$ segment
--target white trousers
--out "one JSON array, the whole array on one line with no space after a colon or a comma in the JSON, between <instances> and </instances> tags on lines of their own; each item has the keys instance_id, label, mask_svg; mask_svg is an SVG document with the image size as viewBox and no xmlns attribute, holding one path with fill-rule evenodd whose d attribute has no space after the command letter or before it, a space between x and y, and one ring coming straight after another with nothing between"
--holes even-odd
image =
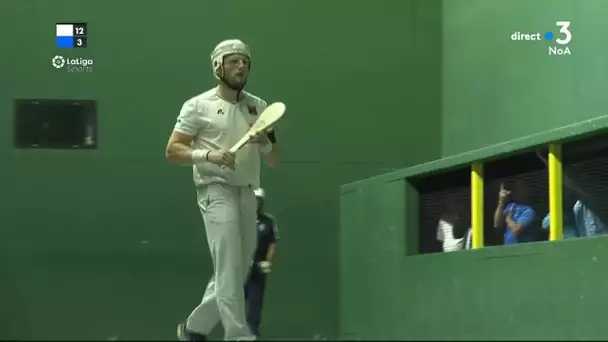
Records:
<instances>
[{"instance_id":1,"label":"white trousers","mask_svg":"<svg viewBox=\"0 0 608 342\"><path fill-rule=\"evenodd\" d=\"M223 184L215 183L200 188L197 192L198 204L202 214L205 226L207 239L213 264L214 272L205 290L202 301L193 311L187 319L187 329L206 335L221 321L225 331L225 340L255 340L254 336L247 325L244 292L244 286L253 258L257 242L256 214L257 210L257 203L253 190L249 187L234 187Z\"/></svg>"}]
</instances>

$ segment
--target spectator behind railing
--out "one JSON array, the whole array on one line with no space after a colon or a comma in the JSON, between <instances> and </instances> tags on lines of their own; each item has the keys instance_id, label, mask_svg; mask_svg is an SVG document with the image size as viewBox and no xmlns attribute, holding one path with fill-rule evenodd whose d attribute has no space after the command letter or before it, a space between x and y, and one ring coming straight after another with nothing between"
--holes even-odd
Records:
<instances>
[{"instance_id":1,"label":"spectator behind railing","mask_svg":"<svg viewBox=\"0 0 608 342\"><path fill-rule=\"evenodd\" d=\"M516 181L513 192L505 188L503 183L500 184L500 188L498 196L498 203L494 215L494 227L500 229L504 229L504 245L536 241L538 234L538 226L534 224L536 217L536 211L528 204L528 192L522 181Z\"/></svg>"},{"instance_id":2,"label":"spectator behind railing","mask_svg":"<svg viewBox=\"0 0 608 342\"><path fill-rule=\"evenodd\" d=\"M590 209L583 203L579 199L575 204L573 209L575 217L575 221L581 235L581 237L583 232L587 236L592 236L604 234L607 232L607 228L605 224L601 221L599 217L595 215L593 211Z\"/></svg>"},{"instance_id":3,"label":"spectator behind railing","mask_svg":"<svg viewBox=\"0 0 608 342\"><path fill-rule=\"evenodd\" d=\"M563 238L566 239L576 238L580 237L579 231L575 225L576 224L570 224L570 222L566 222L566 220L564 217L563 228ZM550 214L548 213L543 219L541 226L544 230L549 230L550 228Z\"/></svg>"},{"instance_id":4,"label":"spectator behind railing","mask_svg":"<svg viewBox=\"0 0 608 342\"><path fill-rule=\"evenodd\" d=\"M573 207L574 221L575 225L574 226L564 223L563 234L564 239L580 237L594 236L608 233L608 228L582 201L578 200ZM543 220L542 225L542 229L550 229L550 214L547 214Z\"/></svg>"},{"instance_id":5,"label":"spectator behind railing","mask_svg":"<svg viewBox=\"0 0 608 342\"><path fill-rule=\"evenodd\" d=\"M594 236L608 233L608 228L594 212L598 212L589 207L600 208L598 201L589 192L582 189L576 182L572 180L567 168L563 166L563 195L573 195L582 199L577 200L573 207L575 228L564 223L564 239L568 238ZM549 229L550 225L550 214L547 214L543 220L542 228ZM538 158L548 165L547 159L541 155L540 151L537 151Z\"/></svg>"},{"instance_id":6,"label":"spectator behind railing","mask_svg":"<svg viewBox=\"0 0 608 342\"><path fill-rule=\"evenodd\" d=\"M471 231L468 216L463 213L464 209L462 205L464 201L456 194L451 194L446 196L446 204L438 221L436 239L442 243L442 250L445 252L450 252L465 249L470 249Z\"/></svg>"}]
</instances>

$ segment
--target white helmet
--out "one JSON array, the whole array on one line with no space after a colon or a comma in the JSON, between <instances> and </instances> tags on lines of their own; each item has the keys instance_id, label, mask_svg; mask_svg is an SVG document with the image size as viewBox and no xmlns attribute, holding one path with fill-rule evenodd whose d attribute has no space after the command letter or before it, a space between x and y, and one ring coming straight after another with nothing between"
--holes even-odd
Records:
<instances>
[{"instance_id":1,"label":"white helmet","mask_svg":"<svg viewBox=\"0 0 608 342\"><path fill-rule=\"evenodd\" d=\"M263 188L256 188L258 189L254 189L254 192L255 196L260 198L263 199L265 198L265 192Z\"/></svg>"},{"instance_id":2,"label":"white helmet","mask_svg":"<svg viewBox=\"0 0 608 342\"><path fill-rule=\"evenodd\" d=\"M225 56L232 54L241 54L245 56L251 60L251 55L249 47L244 43L240 40L236 39L229 39L221 42L216 46L211 54L211 59L214 76L218 79L220 79L218 72L222 66Z\"/></svg>"}]
</instances>

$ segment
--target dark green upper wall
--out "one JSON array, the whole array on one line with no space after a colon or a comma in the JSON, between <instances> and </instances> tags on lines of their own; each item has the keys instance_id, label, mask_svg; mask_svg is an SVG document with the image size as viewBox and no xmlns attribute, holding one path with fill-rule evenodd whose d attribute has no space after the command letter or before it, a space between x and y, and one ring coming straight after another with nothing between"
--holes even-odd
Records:
<instances>
[{"instance_id":1,"label":"dark green upper wall","mask_svg":"<svg viewBox=\"0 0 608 342\"><path fill-rule=\"evenodd\" d=\"M440 76L436 66L440 60L437 41L432 35L440 32L422 32L416 25L436 24L431 20L414 17L415 12L424 13L428 5L421 8L412 0L390 6L368 6L367 2L349 3L349 15L340 4L267 1L253 4L247 1L203 2L183 2L181 6L165 5L145 8L123 5L119 8L101 3L80 4L76 1L64 0L52 4L47 1L34 0L25 2L12 1L3 5L10 10L3 13L5 26L21 17L29 19L20 35L6 35L10 46L4 57L12 62L2 74L8 86L0 103L5 109L10 109L12 97L25 97L94 98L100 102L102 155L131 155L131 149L138 149L147 157L156 156L163 150L167 134L184 100L214 86L208 54L215 44L226 37L239 37L251 45L254 62L249 89L269 101L285 101L290 114L281 125L281 139L288 159L307 161L344 162L378 162L387 166L401 166L421 162L438 155L438 144L406 153L402 149L417 141L410 132L434 132L438 124L437 88ZM85 50L59 50L54 48L54 26L56 21L85 20L89 25L89 47ZM93 73L73 75L51 67L50 60L56 54L94 58ZM0 152L19 155L11 150L10 135L6 134ZM380 133L375 139L362 139L361 132ZM129 149L122 148L125 139L131 140ZM129 139L136 132L139 139ZM106 132L112 128L111 139ZM402 21L404 14L411 19Z\"/></svg>"},{"instance_id":2,"label":"dark green upper wall","mask_svg":"<svg viewBox=\"0 0 608 342\"><path fill-rule=\"evenodd\" d=\"M263 183L269 195L268 208L279 218L282 238L268 294L265 321L270 336L303 337L335 335L337 318L337 240L339 184L434 159L440 156L440 43L439 1L388 1L384 3L355 2L211 1L187 0L143 6L136 2L4 0L0 3L0 39L6 44L0 56L0 186L8 200L0 210L1 249L7 263L0 265L0 274L6 274L10 303L0 306L0 338L110 339L172 339L173 323L183 318L197 301L211 271L201 219L196 207L190 169L168 165L163 157L166 141L183 101L215 85L208 56L216 42L237 36L251 45L254 59L249 89L269 101L285 101L289 111L277 129L285 161L276 171L263 170ZM99 149L95 151L19 151L12 149L12 102L14 98L74 98L97 99L99 107ZM89 46L86 50L58 51L54 45L54 23L80 21L89 23ZM57 54L71 57L84 56L94 59L93 73L73 75L51 67L51 58ZM97 307L81 322L84 302ZM155 303L163 310L147 310L146 303ZM78 321L78 327L65 328L65 321ZM421 145L420 137L438 137ZM145 317L135 324L132 317Z\"/></svg>"},{"instance_id":3,"label":"dark green upper wall","mask_svg":"<svg viewBox=\"0 0 608 342\"><path fill-rule=\"evenodd\" d=\"M608 33L608 28L604 24L608 7L608 2L601 0L539 0L535 1L517 0L486 1L482 0L450 0L443 3L443 101L442 120L442 156L448 156L519 138L608 114L608 97L604 94L608 86L608 80L605 76L608 71L608 47L600 42ZM571 20L572 41L569 45L572 56L548 56L548 43L544 41L539 42L511 41L509 36L514 32L559 32L555 23L559 20Z\"/></svg>"}]
</instances>

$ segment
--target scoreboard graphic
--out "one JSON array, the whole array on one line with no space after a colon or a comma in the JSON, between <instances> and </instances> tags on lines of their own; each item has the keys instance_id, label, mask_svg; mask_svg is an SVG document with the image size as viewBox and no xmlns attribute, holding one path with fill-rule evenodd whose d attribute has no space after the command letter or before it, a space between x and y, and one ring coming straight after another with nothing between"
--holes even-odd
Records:
<instances>
[{"instance_id":1,"label":"scoreboard graphic","mask_svg":"<svg viewBox=\"0 0 608 342\"><path fill-rule=\"evenodd\" d=\"M86 23L56 23L56 44L57 48L87 48L87 41L88 29Z\"/></svg>"}]
</instances>

